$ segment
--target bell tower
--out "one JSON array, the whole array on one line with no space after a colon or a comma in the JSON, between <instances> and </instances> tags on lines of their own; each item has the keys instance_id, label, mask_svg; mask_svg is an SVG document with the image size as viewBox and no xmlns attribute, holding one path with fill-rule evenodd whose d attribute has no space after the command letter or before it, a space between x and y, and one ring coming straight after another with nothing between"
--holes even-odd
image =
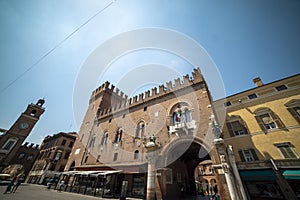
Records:
<instances>
[{"instance_id":1,"label":"bell tower","mask_svg":"<svg viewBox=\"0 0 300 200\"><path fill-rule=\"evenodd\" d=\"M13 125L4 134L0 136L0 170L9 165L10 162L14 157L16 153L24 141L26 139L37 122L42 114L44 113L45 109L42 107L45 102L45 100L40 98L36 104L32 103L28 105L26 110L22 113Z\"/></svg>"}]
</instances>

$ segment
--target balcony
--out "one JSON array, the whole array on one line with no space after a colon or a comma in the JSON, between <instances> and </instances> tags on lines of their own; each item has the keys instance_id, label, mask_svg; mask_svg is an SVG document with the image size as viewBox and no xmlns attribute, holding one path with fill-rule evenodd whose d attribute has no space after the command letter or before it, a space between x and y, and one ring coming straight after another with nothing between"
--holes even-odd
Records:
<instances>
[{"instance_id":1,"label":"balcony","mask_svg":"<svg viewBox=\"0 0 300 200\"><path fill-rule=\"evenodd\" d=\"M190 122L181 122L174 124L176 125L170 126L169 127L169 133L173 133L184 132L188 133L190 129L191 130L196 128L196 124L195 120L191 120Z\"/></svg>"}]
</instances>

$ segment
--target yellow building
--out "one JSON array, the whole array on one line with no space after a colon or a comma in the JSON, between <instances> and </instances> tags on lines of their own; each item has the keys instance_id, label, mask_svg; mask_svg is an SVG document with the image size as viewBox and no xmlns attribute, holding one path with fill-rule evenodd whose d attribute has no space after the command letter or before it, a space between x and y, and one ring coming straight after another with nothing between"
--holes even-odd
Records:
<instances>
[{"instance_id":1,"label":"yellow building","mask_svg":"<svg viewBox=\"0 0 300 200\"><path fill-rule=\"evenodd\" d=\"M234 157L227 151L227 160L235 160L236 164L231 165L232 174L237 169L234 179L241 180L245 190L245 194L248 199L268 199L272 198L281 199L295 199L300 198L300 116L300 73L293 76L276 81L264 85L260 78L253 79L256 87L239 93L217 101L215 101L215 108L217 111L225 106L227 111L226 122L223 128L223 143L227 150L232 149Z\"/></svg>"}]
</instances>

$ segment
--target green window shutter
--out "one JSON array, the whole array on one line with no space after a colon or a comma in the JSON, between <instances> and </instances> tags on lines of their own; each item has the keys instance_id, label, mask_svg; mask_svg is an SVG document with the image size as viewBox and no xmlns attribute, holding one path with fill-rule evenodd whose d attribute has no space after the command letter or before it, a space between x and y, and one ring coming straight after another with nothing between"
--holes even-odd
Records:
<instances>
[{"instance_id":1,"label":"green window shutter","mask_svg":"<svg viewBox=\"0 0 300 200\"><path fill-rule=\"evenodd\" d=\"M267 131L267 130L260 116L255 116L255 118L257 121L262 131L266 133Z\"/></svg>"},{"instance_id":2,"label":"green window shutter","mask_svg":"<svg viewBox=\"0 0 300 200\"><path fill-rule=\"evenodd\" d=\"M274 121L278 129L279 128L283 128L284 126L282 122L279 118L274 112L270 112L269 114Z\"/></svg>"},{"instance_id":3,"label":"green window shutter","mask_svg":"<svg viewBox=\"0 0 300 200\"><path fill-rule=\"evenodd\" d=\"M300 116L296 110L297 109L299 109L299 107L295 107L293 108L287 108L287 109L296 120L300 125Z\"/></svg>"},{"instance_id":4,"label":"green window shutter","mask_svg":"<svg viewBox=\"0 0 300 200\"><path fill-rule=\"evenodd\" d=\"M238 152L242 162L245 162L246 161L244 157L243 151L241 150L238 151Z\"/></svg>"},{"instance_id":5,"label":"green window shutter","mask_svg":"<svg viewBox=\"0 0 300 200\"><path fill-rule=\"evenodd\" d=\"M259 160L257 155L254 149L250 149L252 155L255 161Z\"/></svg>"},{"instance_id":6,"label":"green window shutter","mask_svg":"<svg viewBox=\"0 0 300 200\"><path fill-rule=\"evenodd\" d=\"M233 131L233 129L231 123L226 123L228 131L231 137L234 137L235 135Z\"/></svg>"},{"instance_id":7,"label":"green window shutter","mask_svg":"<svg viewBox=\"0 0 300 200\"><path fill-rule=\"evenodd\" d=\"M241 119L240 122L243 127L243 131L244 129L245 134L249 134L249 132L247 126L247 125L244 120Z\"/></svg>"}]
</instances>

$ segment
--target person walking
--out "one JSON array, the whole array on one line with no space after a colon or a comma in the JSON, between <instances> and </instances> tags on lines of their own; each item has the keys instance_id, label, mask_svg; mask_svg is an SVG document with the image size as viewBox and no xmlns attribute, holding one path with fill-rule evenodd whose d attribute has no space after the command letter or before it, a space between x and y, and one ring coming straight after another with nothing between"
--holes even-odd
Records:
<instances>
[{"instance_id":1,"label":"person walking","mask_svg":"<svg viewBox=\"0 0 300 200\"><path fill-rule=\"evenodd\" d=\"M62 181L60 182L58 191L61 192L62 188L64 184L64 180L60 180Z\"/></svg>"},{"instance_id":2,"label":"person walking","mask_svg":"<svg viewBox=\"0 0 300 200\"><path fill-rule=\"evenodd\" d=\"M15 192L17 189L21 184L21 178L18 178L18 179L13 186L11 192L14 193L15 193Z\"/></svg>"},{"instance_id":3,"label":"person walking","mask_svg":"<svg viewBox=\"0 0 300 200\"><path fill-rule=\"evenodd\" d=\"M9 191L11 194L11 190L14 184L13 185L14 180L11 180L9 184L8 184L6 189L4 193L5 194L7 194Z\"/></svg>"}]
</instances>

